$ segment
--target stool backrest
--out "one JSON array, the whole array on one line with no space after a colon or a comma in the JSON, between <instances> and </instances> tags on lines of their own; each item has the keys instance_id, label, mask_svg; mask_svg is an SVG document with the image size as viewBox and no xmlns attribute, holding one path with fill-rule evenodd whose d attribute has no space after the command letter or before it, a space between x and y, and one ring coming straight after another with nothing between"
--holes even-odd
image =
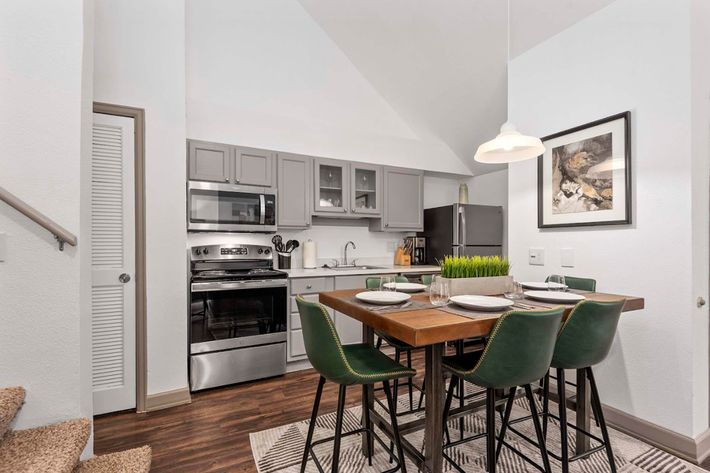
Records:
<instances>
[{"instance_id":1,"label":"stool backrest","mask_svg":"<svg viewBox=\"0 0 710 473\"><path fill-rule=\"evenodd\" d=\"M368 277L366 280L366 289L379 289L380 285L381 277ZM395 276L395 283L405 283L409 281L405 276Z\"/></svg>"},{"instance_id":2,"label":"stool backrest","mask_svg":"<svg viewBox=\"0 0 710 473\"><path fill-rule=\"evenodd\" d=\"M565 322L559 334L552 363L555 368L575 369L593 366L605 359L609 352L617 329L618 323L625 301L621 300L607 302L589 301L581 302L574 308Z\"/></svg>"},{"instance_id":3,"label":"stool backrest","mask_svg":"<svg viewBox=\"0 0 710 473\"><path fill-rule=\"evenodd\" d=\"M541 379L549 369L564 310L560 307L542 311L512 311L502 315L497 322L492 331L483 353L474 369L466 374L466 378L483 387L500 389L528 384Z\"/></svg>"},{"instance_id":4,"label":"stool backrest","mask_svg":"<svg viewBox=\"0 0 710 473\"><path fill-rule=\"evenodd\" d=\"M427 285L431 285L432 282L435 275L433 274L423 274L421 277L422 284Z\"/></svg>"},{"instance_id":5,"label":"stool backrest","mask_svg":"<svg viewBox=\"0 0 710 473\"><path fill-rule=\"evenodd\" d=\"M337 333L334 323L324 306L318 303L308 302L298 295L296 299L300 316L305 348L309 361L322 376L329 380L337 382L349 373L351 369L343 351L341 341Z\"/></svg>"},{"instance_id":6,"label":"stool backrest","mask_svg":"<svg viewBox=\"0 0 710 473\"><path fill-rule=\"evenodd\" d=\"M570 276L564 276L566 285L571 289L577 290L590 291L592 292L596 291L596 279L578 277ZM549 279L549 275L546 279L547 283Z\"/></svg>"}]
</instances>

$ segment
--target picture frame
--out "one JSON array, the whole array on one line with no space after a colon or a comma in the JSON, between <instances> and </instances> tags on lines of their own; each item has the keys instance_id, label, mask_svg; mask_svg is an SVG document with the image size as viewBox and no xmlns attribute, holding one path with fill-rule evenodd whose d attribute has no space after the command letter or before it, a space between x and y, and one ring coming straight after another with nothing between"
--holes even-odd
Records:
<instances>
[{"instance_id":1,"label":"picture frame","mask_svg":"<svg viewBox=\"0 0 710 473\"><path fill-rule=\"evenodd\" d=\"M546 150L538 159L538 229L631 224L632 217L630 111L620 113L541 138Z\"/></svg>"}]
</instances>

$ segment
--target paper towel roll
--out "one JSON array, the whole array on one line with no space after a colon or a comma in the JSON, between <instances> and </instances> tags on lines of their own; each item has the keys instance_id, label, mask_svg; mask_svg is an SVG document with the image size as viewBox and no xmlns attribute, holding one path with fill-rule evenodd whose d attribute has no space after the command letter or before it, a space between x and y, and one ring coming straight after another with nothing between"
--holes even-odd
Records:
<instances>
[{"instance_id":1,"label":"paper towel roll","mask_svg":"<svg viewBox=\"0 0 710 473\"><path fill-rule=\"evenodd\" d=\"M310 239L304 242L302 250L303 258L303 267L308 269L317 268L317 250L316 243Z\"/></svg>"}]
</instances>

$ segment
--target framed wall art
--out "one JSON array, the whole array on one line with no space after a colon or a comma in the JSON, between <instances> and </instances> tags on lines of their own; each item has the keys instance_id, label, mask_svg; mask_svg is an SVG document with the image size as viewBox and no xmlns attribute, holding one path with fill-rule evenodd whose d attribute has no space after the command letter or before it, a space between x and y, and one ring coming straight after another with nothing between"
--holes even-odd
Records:
<instances>
[{"instance_id":1,"label":"framed wall art","mask_svg":"<svg viewBox=\"0 0 710 473\"><path fill-rule=\"evenodd\" d=\"M631 224L631 183L630 112L627 111L542 138L546 151L538 159L538 228L547 228Z\"/></svg>"}]
</instances>

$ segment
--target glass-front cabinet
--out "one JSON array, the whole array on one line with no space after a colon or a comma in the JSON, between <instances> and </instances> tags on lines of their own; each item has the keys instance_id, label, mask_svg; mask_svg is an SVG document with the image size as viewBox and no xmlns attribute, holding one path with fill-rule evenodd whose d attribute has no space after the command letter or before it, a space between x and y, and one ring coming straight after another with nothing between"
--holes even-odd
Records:
<instances>
[{"instance_id":1,"label":"glass-front cabinet","mask_svg":"<svg viewBox=\"0 0 710 473\"><path fill-rule=\"evenodd\" d=\"M350 170L351 181L350 204L351 213L358 215L377 216L381 214L381 167L373 165L358 163L350 163Z\"/></svg>"},{"instance_id":2,"label":"glass-front cabinet","mask_svg":"<svg viewBox=\"0 0 710 473\"><path fill-rule=\"evenodd\" d=\"M314 194L315 198L314 205L314 210L316 214L323 214L327 215L338 214L344 215L348 213L350 209L349 202L349 163L344 161L316 159L314 169Z\"/></svg>"}]
</instances>

